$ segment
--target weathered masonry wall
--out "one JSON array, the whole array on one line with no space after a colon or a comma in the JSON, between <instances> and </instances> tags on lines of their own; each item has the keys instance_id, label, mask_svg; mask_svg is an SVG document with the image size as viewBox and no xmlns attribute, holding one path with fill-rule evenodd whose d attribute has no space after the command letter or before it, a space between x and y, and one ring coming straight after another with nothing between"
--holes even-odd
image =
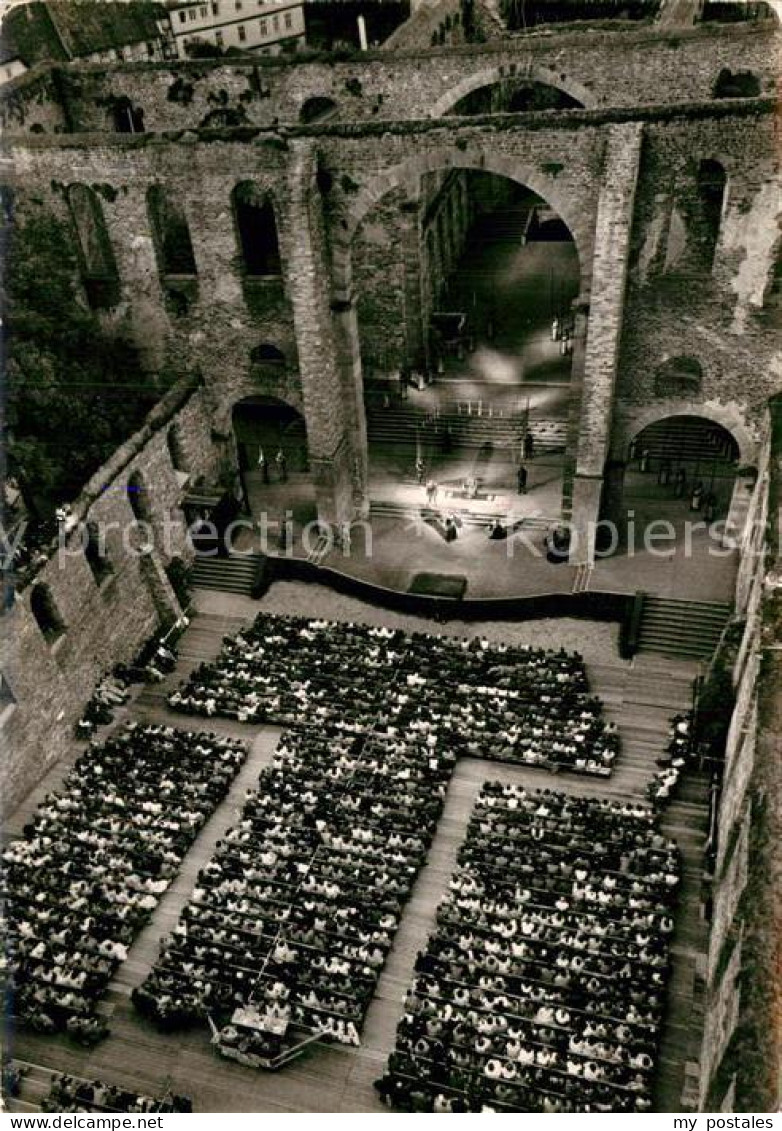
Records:
<instances>
[{"instance_id":1,"label":"weathered masonry wall","mask_svg":"<svg viewBox=\"0 0 782 1131\"><path fill-rule=\"evenodd\" d=\"M615 434L615 455L622 459L629 437L653 420L687 410L693 399L692 389L662 399L655 389L655 372L667 358L678 355L694 358L703 371L697 398L701 412L732 430L740 440L745 421L757 440L767 397L782 384L782 357L779 352L775 310L769 299L779 248L780 181L768 123L749 115L743 128L705 119L687 129L682 123L646 124L635 213L628 293L617 390L620 425ZM686 238L676 212L695 196L698 166L704 160L717 160L725 170L727 182L712 268L699 272L670 263L669 246Z\"/></svg>"},{"instance_id":2,"label":"weathered masonry wall","mask_svg":"<svg viewBox=\"0 0 782 1131\"><path fill-rule=\"evenodd\" d=\"M771 464L778 461L766 439L761 451L758 481L751 510L755 518L742 549L738 612L747 619L733 674L736 702L728 736L716 824L717 848L713 869L709 949L707 962L704 1031L700 1060L700 1110L770 1111L777 1105L775 1066L778 1062L778 986L779 914L774 887L779 877L774 865L782 810L779 770L781 701L779 675L779 600L774 587L775 572L768 573L768 549L764 541L769 513L769 486L778 473Z\"/></svg>"},{"instance_id":3,"label":"weathered masonry wall","mask_svg":"<svg viewBox=\"0 0 782 1131\"><path fill-rule=\"evenodd\" d=\"M346 61L335 59L294 62L271 60L135 65L79 65L47 75L28 74L4 87L2 126L11 131L113 132L116 101L127 98L144 112L145 130L153 131L271 125L299 122L302 106L313 96L333 99L341 120L392 120L439 117L469 92L507 78L527 78L557 86L588 107L628 106L710 100L719 75L727 67L757 74L761 94L772 94L778 65L779 34L771 24L715 26L668 30L622 26L610 31L581 31L565 26L553 33L529 35L479 46L433 48L426 52L374 52Z\"/></svg>"},{"instance_id":4,"label":"weathered masonry wall","mask_svg":"<svg viewBox=\"0 0 782 1131\"><path fill-rule=\"evenodd\" d=\"M155 629L181 612L165 571L175 557L187 562L193 557L179 506L183 479L174 469L166 434L176 426L182 461L197 475L217 477L223 453L212 443L207 399L202 388L190 392L177 390L151 413L146 426L122 447L92 479L73 509L80 520L97 524L104 533L110 569L99 584L84 555L82 542L75 532L18 596L12 608L3 613L0 637L0 669L16 701L0 717L0 742L4 751L0 769L0 793L4 811L10 811L64 753L73 737L73 728L97 683L117 662L130 662ZM65 629L55 641L45 639L30 609L31 593L36 585L44 586ZM153 537L135 526L128 485L134 473L140 474Z\"/></svg>"},{"instance_id":5,"label":"weathered masonry wall","mask_svg":"<svg viewBox=\"0 0 782 1131\"><path fill-rule=\"evenodd\" d=\"M467 172L461 169L415 177L383 197L364 217L357 230L352 249L353 279L365 375L390 372L405 364L419 366L426 364L428 316L435 307L447 280L463 252L471 214Z\"/></svg>"},{"instance_id":6,"label":"weathered masonry wall","mask_svg":"<svg viewBox=\"0 0 782 1131\"><path fill-rule=\"evenodd\" d=\"M347 413L354 431L342 447L338 512L348 506L348 463L358 510L366 503L357 489L365 457L359 340L371 353L372 341L357 317L357 302L386 281L362 253L361 241L377 210L390 208L395 194L461 170L478 170L509 178L535 191L555 209L573 233L581 268L581 308L587 313L579 421L582 451L579 507L589 519L598 503L604 451L621 460L629 437L656 418L692 409L727 426L737 437L744 462L754 463L763 405L780 383L780 363L765 303L778 253L770 220L777 193L772 120L767 102L743 100L732 104L629 112L577 111L555 116L543 113L421 123L357 123L298 130L288 139L264 131L230 131L217 135L8 139L18 196L67 217L66 190L75 183L91 187L99 201L119 274L119 299L107 318L136 341L150 367L203 372L216 428L229 434L232 405L244 397L261 393L279 397L305 412L318 398L318 366L312 366L309 390L303 378L301 313L297 325L294 289L303 255L325 285L319 335L329 347L319 366L340 369L339 394L327 402L334 421L316 426L333 439ZM687 193L697 162L717 153L728 177L712 269L695 278L669 271L666 251L676 199ZM162 188L174 199L189 225L196 275L187 281L187 303L171 302L170 279L162 278L147 194ZM279 275L250 276L243 261L232 199L241 184L271 204L279 242ZM657 396L654 372L672 353L694 355L704 372L698 396ZM593 295L595 238L628 244L630 285L624 289L616 263L606 269L609 288ZM312 153L313 173L300 206L292 207L289 181L293 151L302 144ZM415 311L415 263L404 251L405 272L390 279L390 297ZM623 207L602 233L597 204L608 180ZM632 137L634 160L628 164L608 153L610 137ZM253 351L265 344L281 351L286 364L262 367L253 362ZM589 302L601 307L599 325L588 320ZM305 246L323 227L316 250ZM408 348L422 333L411 325ZM412 232L413 211L401 215ZM596 446L594 428L606 435Z\"/></svg>"}]
</instances>

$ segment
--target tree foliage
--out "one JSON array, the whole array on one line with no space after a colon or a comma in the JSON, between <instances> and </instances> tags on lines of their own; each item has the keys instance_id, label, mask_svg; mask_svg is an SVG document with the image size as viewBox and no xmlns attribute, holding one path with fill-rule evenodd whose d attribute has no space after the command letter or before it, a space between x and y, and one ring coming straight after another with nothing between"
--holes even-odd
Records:
<instances>
[{"instance_id":1,"label":"tree foliage","mask_svg":"<svg viewBox=\"0 0 782 1131\"><path fill-rule=\"evenodd\" d=\"M16 224L6 265L3 300L6 335L6 430L8 474L17 477L29 508L42 517L60 502L74 498L90 476L137 427L161 393L158 384L142 371L136 348L106 330L84 302L78 281L78 267L69 229L55 217L48 215Z\"/></svg>"}]
</instances>

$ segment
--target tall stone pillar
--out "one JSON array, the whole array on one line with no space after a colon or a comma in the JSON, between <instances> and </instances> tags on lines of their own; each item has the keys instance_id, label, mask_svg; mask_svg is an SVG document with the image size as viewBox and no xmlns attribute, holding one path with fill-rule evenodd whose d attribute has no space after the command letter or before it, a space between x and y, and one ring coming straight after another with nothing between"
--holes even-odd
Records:
<instances>
[{"instance_id":1,"label":"tall stone pillar","mask_svg":"<svg viewBox=\"0 0 782 1131\"><path fill-rule=\"evenodd\" d=\"M562 504L562 518L569 521L573 512L573 496L581 418L586 338L589 306L587 297L580 295L572 302L573 320L573 350L571 364L571 377L569 389L570 399L567 428L565 455L563 465Z\"/></svg>"},{"instance_id":2,"label":"tall stone pillar","mask_svg":"<svg viewBox=\"0 0 782 1131\"><path fill-rule=\"evenodd\" d=\"M355 308L351 297L332 306L329 267L322 202L316 180L317 156L312 142L298 139L291 141L287 181L287 287L292 304L310 459L315 485L319 519L326 524L342 524L355 516L356 504L365 494L366 472L366 439L360 383L361 376Z\"/></svg>"},{"instance_id":3,"label":"tall stone pillar","mask_svg":"<svg viewBox=\"0 0 782 1131\"><path fill-rule=\"evenodd\" d=\"M400 208L400 238L404 277L403 282L406 360L408 364L416 364L423 354L425 342L423 289L422 280L422 253L420 225L420 214L421 208L420 191L417 184L407 195Z\"/></svg>"},{"instance_id":4,"label":"tall stone pillar","mask_svg":"<svg viewBox=\"0 0 782 1131\"><path fill-rule=\"evenodd\" d=\"M576 562L593 562L595 549L595 526L599 518L604 471L610 443L615 389L623 318L629 250L643 129L643 123L625 123L609 126L601 189L598 205L589 316L585 351L580 423L572 501L572 524L574 537L571 561Z\"/></svg>"}]
</instances>

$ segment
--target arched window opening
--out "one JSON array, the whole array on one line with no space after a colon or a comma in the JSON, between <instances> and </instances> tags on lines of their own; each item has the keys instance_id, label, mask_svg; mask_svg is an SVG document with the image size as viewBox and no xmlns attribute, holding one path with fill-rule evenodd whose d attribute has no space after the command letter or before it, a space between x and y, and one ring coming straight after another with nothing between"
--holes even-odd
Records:
<instances>
[{"instance_id":1,"label":"arched window opening","mask_svg":"<svg viewBox=\"0 0 782 1131\"><path fill-rule=\"evenodd\" d=\"M281 263L277 230L274 209L264 192L252 183L244 182L235 188L233 195L234 210L239 241L245 272L250 277L280 276L281 272Z\"/></svg>"},{"instance_id":2,"label":"arched window opening","mask_svg":"<svg viewBox=\"0 0 782 1131\"><path fill-rule=\"evenodd\" d=\"M279 348L270 343L263 343L253 348L250 353L250 359L252 364L257 365L265 365L284 366L285 362L285 356Z\"/></svg>"},{"instance_id":3,"label":"arched window opening","mask_svg":"<svg viewBox=\"0 0 782 1131\"><path fill-rule=\"evenodd\" d=\"M189 469L182 438L182 433L179 424L175 423L168 428L166 435L167 447L173 470L183 473L187 473Z\"/></svg>"},{"instance_id":4,"label":"arched window opening","mask_svg":"<svg viewBox=\"0 0 782 1131\"><path fill-rule=\"evenodd\" d=\"M154 236L160 274L166 276L193 276L197 274L197 268L188 223L183 209L163 186L155 185L148 190L147 199L150 220Z\"/></svg>"},{"instance_id":5,"label":"arched window opening","mask_svg":"<svg viewBox=\"0 0 782 1131\"><path fill-rule=\"evenodd\" d=\"M113 306L119 299L119 278L115 259L99 200L94 191L84 184L70 185L67 191L67 199L77 238L82 279L90 306L97 309Z\"/></svg>"},{"instance_id":6,"label":"arched window opening","mask_svg":"<svg viewBox=\"0 0 782 1131\"><path fill-rule=\"evenodd\" d=\"M718 99L737 98L751 98L758 97L761 93L761 81L757 75L749 71L732 72L729 68L723 68L720 72L713 88L713 96Z\"/></svg>"},{"instance_id":7,"label":"arched window opening","mask_svg":"<svg viewBox=\"0 0 782 1131\"><path fill-rule=\"evenodd\" d=\"M144 118L144 111L140 107L136 107L126 95L115 100L112 106L112 115L115 133L145 133Z\"/></svg>"},{"instance_id":8,"label":"arched window opening","mask_svg":"<svg viewBox=\"0 0 782 1131\"><path fill-rule=\"evenodd\" d=\"M654 383L654 389L656 397L693 397L701 392L703 376L701 364L694 358L685 356L677 356L666 360L656 369Z\"/></svg>"},{"instance_id":9,"label":"arched window opening","mask_svg":"<svg viewBox=\"0 0 782 1131\"><path fill-rule=\"evenodd\" d=\"M45 640L50 644L54 643L66 631L66 626L57 608L48 585L39 582L33 585L30 596L30 605L31 611Z\"/></svg>"},{"instance_id":10,"label":"arched window opening","mask_svg":"<svg viewBox=\"0 0 782 1131\"><path fill-rule=\"evenodd\" d=\"M16 699L10 686L4 674L0 671L0 715L8 708L16 703Z\"/></svg>"},{"instance_id":11,"label":"arched window opening","mask_svg":"<svg viewBox=\"0 0 782 1131\"><path fill-rule=\"evenodd\" d=\"M334 118L338 113L339 108L337 103L331 98L323 96L315 96L306 100L301 107L299 117L302 124L312 124L325 121Z\"/></svg>"},{"instance_id":12,"label":"arched window opening","mask_svg":"<svg viewBox=\"0 0 782 1131\"><path fill-rule=\"evenodd\" d=\"M86 560L96 581L99 585L113 573L111 562L103 539L96 523L88 522L85 529L86 539L84 552Z\"/></svg>"},{"instance_id":13,"label":"arched window opening","mask_svg":"<svg viewBox=\"0 0 782 1131\"><path fill-rule=\"evenodd\" d=\"M726 183L726 172L720 163L711 159L700 161L696 179L697 200L698 204L695 217L694 234L703 265L708 271L712 267L719 238Z\"/></svg>"},{"instance_id":14,"label":"arched window opening","mask_svg":"<svg viewBox=\"0 0 782 1131\"><path fill-rule=\"evenodd\" d=\"M135 518L138 522L151 523L152 519L152 514L147 487L140 472L136 471L129 476L127 487L129 502Z\"/></svg>"},{"instance_id":15,"label":"arched window opening","mask_svg":"<svg viewBox=\"0 0 782 1131\"><path fill-rule=\"evenodd\" d=\"M468 116L497 113L522 113L583 108L583 103L559 87L538 81L513 79L501 81L475 89L460 99L448 113L457 116Z\"/></svg>"}]
</instances>

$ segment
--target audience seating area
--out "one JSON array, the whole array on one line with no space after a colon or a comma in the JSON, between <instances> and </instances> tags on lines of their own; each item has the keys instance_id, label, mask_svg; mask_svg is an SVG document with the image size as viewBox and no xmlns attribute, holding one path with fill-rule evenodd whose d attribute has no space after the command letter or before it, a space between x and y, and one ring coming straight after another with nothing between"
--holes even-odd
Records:
<instances>
[{"instance_id":1,"label":"audience seating area","mask_svg":"<svg viewBox=\"0 0 782 1131\"><path fill-rule=\"evenodd\" d=\"M131 723L101 745L90 744L66 778L62 789L47 796L20 838L4 851L2 966L6 981L6 1001L17 1021L42 1032L65 1031L88 1045L106 1034L106 1025L97 1008L101 997L138 931L146 923L199 831L226 794L248 751L244 743L210 734Z\"/></svg>"},{"instance_id":2,"label":"audience seating area","mask_svg":"<svg viewBox=\"0 0 782 1131\"><path fill-rule=\"evenodd\" d=\"M407 727L428 735L433 745L442 740L455 753L589 774L610 775L620 744L614 725L601 719L601 701L589 695L584 664L579 655L422 633L413 634L356 624L260 614L251 627L226 640L217 661L197 667L185 684L169 696L170 707L186 713L234 718L244 722L313 725L329 720L352 724L356 729L403 733Z\"/></svg>"},{"instance_id":3,"label":"audience seating area","mask_svg":"<svg viewBox=\"0 0 782 1131\"><path fill-rule=\"evenodd\" d=\"M164 942L155 969L132 997L137 1008L167 1028L209 1017L221 1026L215 1042L224 1055L248 1065L267 1067L302 1037L313 1034L357 1045L362 1022L398 926L405 901L431 844L456 756L436 749L427 733L409 727L404 738L389 732L368 735L350 715L340 722L328 715L311 728L292 728L282 738L272 763L246 798L239 823L227 833L200 874L192 898L173 934Z\"/></svg>"},{"instance_id":4,"label":"audience seating area","mask_svg":"<svg viewBox=\"0 0 782 1131\"><path fill-rule=\"evenodd\" d=\"M169 1092L157 1097L126 1090L99 1080L84 1080L67 1075L53 1076L50 1093L40 1106L43 1112L90 1112L162 1114L191 1113L193 1109L189 1098Z\"/></svg>"},{"instance_id":5,"label":"audience seating area","mask_svg":"<svg viewBox=\"0 0 782 1131\"><path fill-rule=\"evenodd\" d=\"M653 813L641 804L579 798L552 791L529 791L520 786L488 783L478 798L451 887L438 912L437 928L416 963L416 974L386 1074L376 1085L387 1105L413 1111L462 1112L487 1110L544 1112L647 1111L651 1106L651 1086L669 968L669 945L679 873L678 849L658 831Z\"/></svg>"}]
</instances>

